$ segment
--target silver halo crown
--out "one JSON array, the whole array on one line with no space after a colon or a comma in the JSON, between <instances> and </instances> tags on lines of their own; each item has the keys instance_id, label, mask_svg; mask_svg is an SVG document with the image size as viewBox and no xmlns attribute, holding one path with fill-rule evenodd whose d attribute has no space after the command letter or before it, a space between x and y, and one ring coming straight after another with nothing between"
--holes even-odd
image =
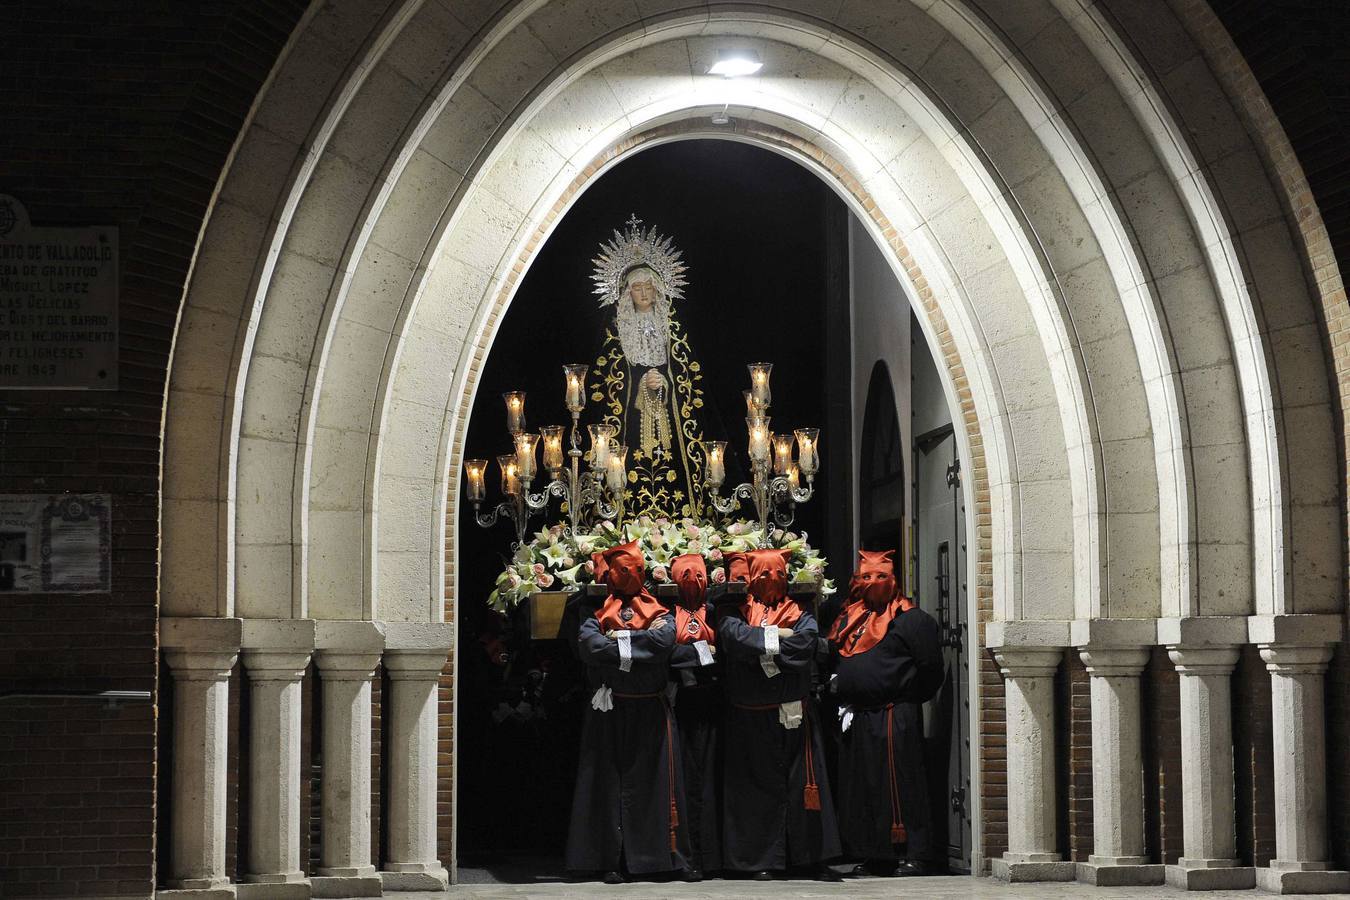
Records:
<instances>
[{"instance_id":1,"label":"silver halo crown","mask_svg":"<svg viewBox=\"0 0 1350 900\"><path fill-rule=\"evenodd\" d=\"M667 299L672 301L684 298L683 289L687 283L683 275L686 269L681 260L682 252L673 247L671 238L658 235L654 226L644 230L640 219L634 213L626 222L627 227L622 233L615 229L612 239L601 243L597 257L592 261L595 267L592 279L595 285L594 290L602 307L616 304L625 289L625 278L635 269L646 267L654 272Z\"/></svg>"}]
</instances>

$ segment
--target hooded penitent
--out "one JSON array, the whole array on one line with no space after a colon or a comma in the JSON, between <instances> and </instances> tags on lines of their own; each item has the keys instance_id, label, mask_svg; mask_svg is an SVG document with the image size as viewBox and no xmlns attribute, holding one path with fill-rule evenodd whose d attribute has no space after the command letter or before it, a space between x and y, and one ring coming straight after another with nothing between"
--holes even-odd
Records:
<instances>
[{"instance_id":1,"label":"hooded penitent","mask_svg":"<svg viewBox=\"0 0 1350 900\"><path fill-rule=\"evenodd\" d=\"M745 621L753 627L768 625L791 627L801 616L801 607L787 596L787 563L792 553L786 550L764 549L747 552L745 557L748 564L749 582L747 597L741 608Z\"/></svg>"},{"instance_id":2,"label":"hooded penitent","mask_svg":"<svg viewBox=\"0 0 1350 900\"><path fill-rule=\"evenodd\" d=\"M899 591L894 570L893 551L861 551L858 567L850 583L850 602L838 617L829 637L841 656L849 656L869 650L884 638L891 623L898 614L908 608L908 600Z\"/></svg>"},{"instance_id":3,"label":"hooded penitent","mask_svg":"<svg viewBox=\"0 0 1350 900\"><path fill-rule=\"evenodd\" d=\"M672 565L672 577L679 590L679 600L675 609L677 642L681 644L692 644L702 640L712 644L715 637L714 630L707 621L706 591L708 578L706 564L702 556L698 554L685 554L676 558Z\"/></svg>"},{"instance_id":4,"label":"hooded penitent","mask_svg":"<svg viewBox=\"0 0 1350 900\"><path fill-rule=\"evenodd\" d=\"M747 554L743 552L730 552L725 554L728 582L749 582L749 572Z\"/></svg>"},{"instance_id":5,"label":"hooded penitent","mask_svg":"<svg viewBox=\"0 0 1350 900\"><path fill-rule=\"evenodd\" d=\"M595 616L603 630L643 630L666 611L663 605L645 589L645 563L637 542L633 541L607 550L602 554L605 565L605 581L611 591Z\"/></svg>"}]
</instances>

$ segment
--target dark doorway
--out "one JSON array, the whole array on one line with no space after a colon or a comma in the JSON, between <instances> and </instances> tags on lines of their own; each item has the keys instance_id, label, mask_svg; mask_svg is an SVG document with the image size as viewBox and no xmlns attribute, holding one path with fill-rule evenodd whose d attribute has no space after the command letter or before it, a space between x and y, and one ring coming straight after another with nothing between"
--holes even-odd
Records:
<instances>
[{"instance_id":1,"label":"dark doorway","mask_svg":"<svg viewBox=\"0 0 1350 900\"><path fill-rule=\"evenodd\" d=\"M598 245L635 214L683 250L689 285L679 310L694 356L703 368L705 396L699 419L708 439L725 439L736 456L728 464L728 481L743 479L736 461L745 450L744 401L748 362L773 361L773 427L821 427L824 467L816 482L817 497L798 510L797 524L821 547L830 534L849 535L849 483L831 465L831 452L852 456L845 428L834 431L839 401L825 374L827 320L833 305L848 299L831 288L829 253L846 245L844 205L815 175L783 156L736 141L700 140L668 144L638 153L613 167L586 190L536 255L504 319L485 363L467 431L466 456L490 458L509 451L501 393L524 389L530 426L565 422L562 364L595 360L606 318L592 296L591 269ZM458 851L461 879L532 882L561 876L584 695L582 674L564 642L529 640L524 608L499 616L485 603L513 539L508 525L479 529L467 504L460 509L458 570L459 604L457 771ZM581 420L596 421L593 407Z\"/></svg>"},{"instance_id":2,"label":"dark doorway","mask_svg":"<svg viewBox=\"0 0 1350 900\"><path fill-rule=\"evenodd\" d=\"M879 360L873 368L867 393L859 454L859 491L860 537L862 548L870 550L896 550L896 559L900 561L905 512L905 450L890 373L885 363Z\"/></svg>"}]
</instances>

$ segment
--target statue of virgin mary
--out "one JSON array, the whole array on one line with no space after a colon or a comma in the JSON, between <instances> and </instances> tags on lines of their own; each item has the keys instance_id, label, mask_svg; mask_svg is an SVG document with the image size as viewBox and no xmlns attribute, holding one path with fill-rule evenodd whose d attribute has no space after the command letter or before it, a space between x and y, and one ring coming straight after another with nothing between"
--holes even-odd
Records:
<instances>
[{"instance_id":1,"label":"statue of virgin mary","mask_svg":"<svg viewBox=\"0 0 1350 900\"><path fill-rule=\"evenodd\" d=\"M593 276L601 306L614 306L614 317L607 329L590 388L593 400L602 403L605 423L614 425L629 452L629 485L625 495L625 515L673 518L702 515L703 437L695 412L703 407L701 366L692 355L688 339L676 316L674 302L683 298L685 268L669 237L660 237L654 228L644 229L635 215L628 220L626 229L601 245Z\"/></svg>"}]
</instances>

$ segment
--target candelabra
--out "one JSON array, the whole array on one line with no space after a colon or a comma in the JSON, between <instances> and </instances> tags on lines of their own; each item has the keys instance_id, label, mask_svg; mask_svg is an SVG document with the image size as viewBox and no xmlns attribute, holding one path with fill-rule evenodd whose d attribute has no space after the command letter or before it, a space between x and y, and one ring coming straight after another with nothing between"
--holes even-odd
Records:
<instances>
[{"instance_id":1,"label":"candelabra","mask_svg":"<svg viewBox=\"0 0 1350 900\"><path fill-rule=\"evenodd\" d=\"M627 448L615 441L617 429L611 425L591 425L591 471L580 471L583 457L580 417L584 404L585 364L564 365L566 406L573 420L566 466L563 451L564 426L544 426L537 435L525 429L525 392L514 391L504 394L508 429L512 437L516 452L498 457L504 500L484 514L486 460L474 459L464 462L469 497L478 526L491 529L503 516L512 523L516 536L513 551L524 544L530 517L546 511L551 497L560 499L567 513L570 531L575 536L597 519L622 519ZM538 494L530 492L536 469L536 452L542 436L544 465L550 472L550 480Z\"/></svg>"},{"instance_id":2,"label":"candelabra","mask_svg":"<svg viewBox=\"0 0 1350 900\"><path fill-rule=\"evenodd\" d=\"M709 442L706 446L706 481L709 503L717 513L727 517L745 501L753 502L759 523L762 546L771 546L768 526L771 516L777 527L786 528L793 523L796 504L808 502L813 495L814 476L818 470L819 429L796 429L793 434L773 434L770 430L769 410L771 401L769 382L772 365L765 363L750 364L751 388L744 392L747 411L748 453L751 465L752 480L736 485L724 499L719 492L725 480L726 441ZM797 450L796 463L792 457L794 438Z\"/></svg>"}]
</instances>

